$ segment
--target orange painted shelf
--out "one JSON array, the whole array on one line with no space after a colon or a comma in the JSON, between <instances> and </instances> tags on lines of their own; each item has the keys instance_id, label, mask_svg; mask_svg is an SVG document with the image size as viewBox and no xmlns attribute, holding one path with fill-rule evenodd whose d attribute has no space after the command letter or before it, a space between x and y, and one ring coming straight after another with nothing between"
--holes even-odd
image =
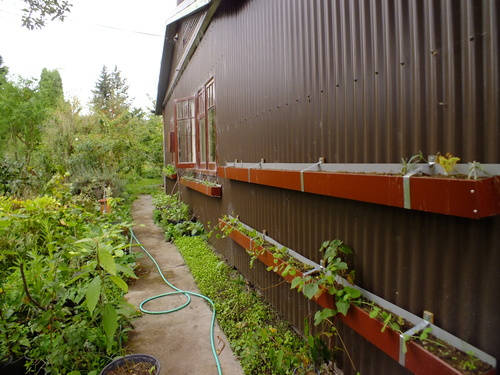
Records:
<instances>
[{"instance_id":1,"label":"orange painted shelf","mask_svg":"<svg viewBox=\"0 0 500 375\"><path fill-rule=\"evenodd\" d=\"M368 312L355 305L351 305L347 315L337 314L336 318L340 319L341 321L379 349L396 361L399 361L400 339L399 334L388 327L381 333L384 324L378 320L370 317ZM414 341L407 342L407 350L405 360L405 367L414 374L419 375L426 375L430 374L439 375L463 375L463 373L453 367ZM259 260L267 266L272 266L283 265L277 269L276 273L282 277L289 283L297 276L302 276L302 272L297 270L294 276L287 274L284 278L282 272L287 264L282 260L278 258L278 263L274 263L274 259L273 254L260 246L256 246L251 238L233 226L219 219L219 228L232 227L232 231L228 234L230 238L250 253L257 251ZM312 299L319 305L324 308L335 308L334 298L324 290ZM492 375L496 374L496 370L492 369L480 375Z\"/></svg>"},{"instance_id":2,"label":"orange painted shelf","mask_svg":"<svg viewBox=\"0 0 500 375\"><path fill-rule=\"evenodd\" d=\"M364 173L351 173L264 169L229 167L218 167L219 176L227 179L297 191L396 207L405 208L405 195L403 177L398 175L391 175ZM500 176L496 176L477 180L453 178L416 176L409 178L409 200L406 204L413 210L477 219L500 214Z\"/></svg>"},{"instance_id":3,"label":"orange painted shelf","mask_svg":"<svg viewBox=\"0 0 500 375\"><path fill-rule=\"evenodd\" d=\"M199 192L210 197L215 197L220 198L222 195L222 190L221 186L211 186L207 185L202 182L195 181L191 180L181 177L179 181L181 185L183 185L191 189Z\"/></svg>"}]
</instances>

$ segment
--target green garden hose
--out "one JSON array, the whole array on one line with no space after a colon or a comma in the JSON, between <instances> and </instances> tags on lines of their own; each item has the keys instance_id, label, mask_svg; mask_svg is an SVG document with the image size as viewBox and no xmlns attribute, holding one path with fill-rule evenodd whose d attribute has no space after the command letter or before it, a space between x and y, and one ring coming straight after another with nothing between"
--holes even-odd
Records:
<instances>
[{"instance_id":1,"label":"green garden hose","mask_svg":"<svg viewBox=\"0 0 500 375\"><path fill-rule=\"evenodd\" d=\"M211 299L204 295L190 291L181 290L167 280L161 270L159 265L155 259L139 241L130 227L131 240L130 245L135 240L140 247L152 261L156 267L158 272L166 284L176 291L164 293L145 299L139 306L140 310L145 313L155 315L172 313L181 310L190 304L192 295L203 299L211 305L212 309L212 316L210 330L210 340L212 353L216 363L217 370L219 375L222 375L222 372L219 359L215 348L214 337L214 330L216 314L215 305ZM153 300L172 295L177 295L182 293L186 298L186 302L179 306L168 310L154 311L146 310L144 307L145 304Z\"/></svg>"}]
</instances>

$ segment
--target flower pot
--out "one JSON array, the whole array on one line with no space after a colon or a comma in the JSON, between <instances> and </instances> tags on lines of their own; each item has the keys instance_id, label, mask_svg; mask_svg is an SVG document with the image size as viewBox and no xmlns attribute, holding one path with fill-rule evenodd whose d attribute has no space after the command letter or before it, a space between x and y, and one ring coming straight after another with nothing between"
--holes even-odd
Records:
<instances>
[{"instance_id":1,"label":"flower pot","mask_svg":"<svg viewBox=\"0 0 500 375\"><path fill-rule=\"evenodd\" d=\"M108 375L111 371L126 365L135 364L143 362L149 363L155 366L155 370L150 373L152 375L160 375L160 362L154 357L150 355L144 354L130 354L132 355L127 355L123 357L118 358L114 360L110 363L101 371L100 375Z\"/></svg>"},{"instance_id":2,"label":"flower pot","mask_svg":"<svg viewBox=\"0 0 500 375\"><path fill-rule=\"evenodd\" d=\"M388 327L384 328L384 323L375 318L371 318L368 312L352 303L347 315L339 314L335 317L394 360L399 362L400 340L399 333ZM438 375L462 375L466 373L454 367L415 341L408 341L407 346L407 352L405 358L404 366L414 374L419 375L433 374ZM287 263L279 258L276 263L273 254L261 246L257 246L250 237L231 224L219 219L219 227L223 229L232 228L229 237L249 252L256 254L258 259L267 266L279 266L274 271L290 284L296 276L302 276L302 271L295 269L295 275L282 275ZM313 297L314 301L323 308L335 309L335 299L325 288L321 288L319 292ZM486 365L484 372L481 368L476 374L485 375L494 375L496 370Z\"/></svg>"},{"instance_id":3,"label":"flower pot","mask_svg":"<svg viewBox=\"0 0 500 375\"><path fill-rule=\"evenodd\" d=\"M227 179L291 190L345 199L435 213L475 219L493 216L500 214L500 176L496 176L474 180L441 176L411 176L406 193L404 179L402 175L366 173L264 169L228 166L218 168L218 175ZM405 195L408 201L405 203Z\"/></svg>"},{"instance_id":4,"label":"flower pot","mask_svg":"<svg viewBox=\"0 0 500 375\"><path fill-rule=\"evenodd\" d=\"M199 192L205 195L212 197L221 198L222 193L222 189L221 186L213 186L205 185L203 182L184 178L181 177L179 183L180 181L180 184L185 186L191 189Z\"/></svg>"},{"instance_id":5,"label":"flower pot","mask_svg":"<svg viewBox=\"0 0 500 375\"><path fill-rule=\"evenodd\" d=\"M99 200L100 206L100 212L103 213L109 213L111 210L111 208L107 199L105 198Z\"/></svg>"}]
</instances>

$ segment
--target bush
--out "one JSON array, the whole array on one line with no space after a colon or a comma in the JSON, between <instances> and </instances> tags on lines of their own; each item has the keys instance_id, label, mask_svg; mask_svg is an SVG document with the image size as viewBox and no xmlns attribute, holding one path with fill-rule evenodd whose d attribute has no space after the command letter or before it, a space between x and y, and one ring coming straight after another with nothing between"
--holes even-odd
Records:
<instances>
[{"instance_id":1,"label":"bush","mask_svg":"<svg viewBox=\"0 0 500 375\"><path fill-rule=\"evenodd\" d=\"M12 198L0 197L0 304L0 364L25 357L28 370L49 374L84 373L95 374L113 357L123 353L123 343L130 328L130 320L136 313L135 308L127 303L123 297L128 288L124 279L134 277L135 256L127 251L128 245L127 230L128 226L114 200L115 211L107 215L100 214L94 201L82 196L72 197L61 175L50 182L46 190L52 194L29 200L16 200Z\"/></svg>"}]
</instances>

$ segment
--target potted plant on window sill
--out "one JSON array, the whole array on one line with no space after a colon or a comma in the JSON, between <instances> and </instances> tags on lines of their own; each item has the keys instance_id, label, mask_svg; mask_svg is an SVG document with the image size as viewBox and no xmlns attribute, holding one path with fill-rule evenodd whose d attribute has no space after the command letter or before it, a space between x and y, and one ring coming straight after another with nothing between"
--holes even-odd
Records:
<instances>
[{"instance_id":1,"label":"potted plant on window sill","mask_svg":"<svg viewBox=\"0 0 500 375\"><path fill-rule=\"evenodd\" d=\"M163 168L163 172L164 176L168 178L168 179L175 180L177 179L177 172L175 166L171 164L168 164L167 166Z\"/></svg>"},{"instance_id":2,"label":"potted plant on window sill","mask_svg":"<svg viewBox=\"0 0 500 375\"><path fill-rule=\"evenodd\" d=\"M182 176L179 181L181 185L183 185L191 189L199 192L207 196L220 198L222 194L222 189L221 185L215 183L210 181L197 179L193 177L186 176Z\"/></svg>"}]
</instances>

